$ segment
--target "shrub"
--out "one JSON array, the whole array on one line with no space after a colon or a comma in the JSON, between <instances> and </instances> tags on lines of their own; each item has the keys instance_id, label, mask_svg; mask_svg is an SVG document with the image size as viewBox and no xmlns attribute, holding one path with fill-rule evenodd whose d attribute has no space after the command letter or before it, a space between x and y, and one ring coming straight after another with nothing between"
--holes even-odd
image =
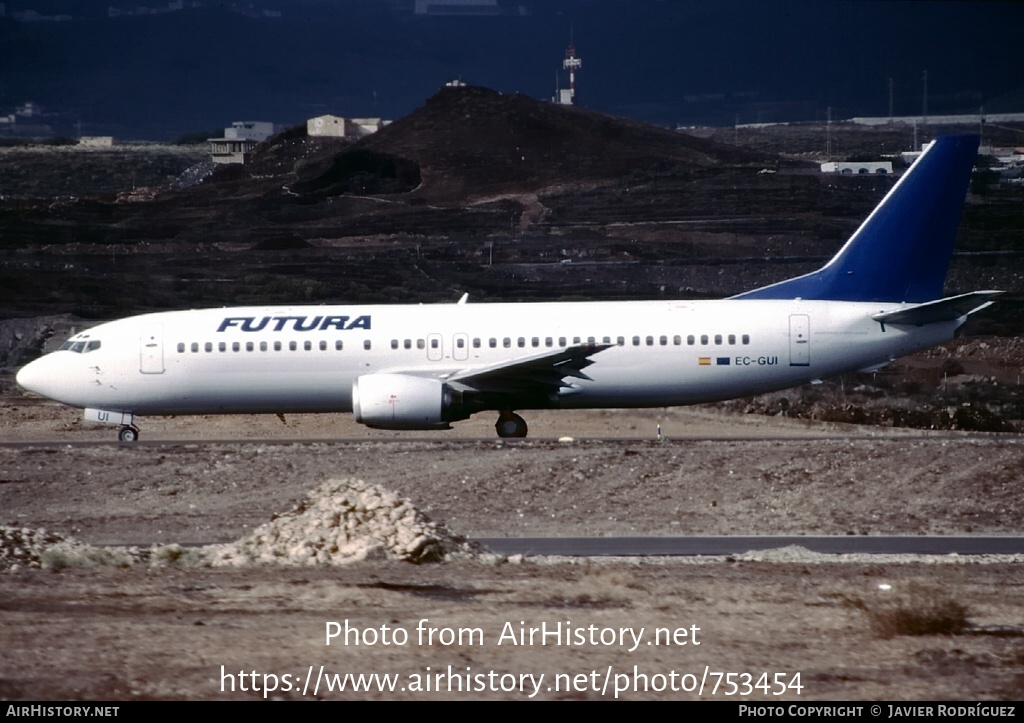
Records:
<instances>
[{"instance_id":1,"label":"shrub","mask_svg":"<svg viewBox=\"0 0 1024 723\"><path fill-rule=\"evenodd\" d=\"M892 592L870 600L860 597L845 597L846 604L862 612L867 619L874 633L882 638L890 638L899 635L951 635L962 634L971 627L967 607L941 591L917 584L910 584L904 593Z\"/></svg>"}]
</instances>

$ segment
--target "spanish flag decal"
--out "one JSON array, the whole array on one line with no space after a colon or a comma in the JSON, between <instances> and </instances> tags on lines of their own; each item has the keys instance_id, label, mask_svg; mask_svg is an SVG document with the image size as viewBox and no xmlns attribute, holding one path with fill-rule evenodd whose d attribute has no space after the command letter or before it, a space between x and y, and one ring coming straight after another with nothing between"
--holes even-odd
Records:
<instances>
[{"instance_id":1,"label":"spanish flag decal","mask_svg":"<svg viewBox=\"0 0 1024 723\"><path fill-rule=\"evenodd\" d=\"M703 366L707 366L711 365L711 357L699 357L698 361L699 365Z\"/></svg>"}]
</instances>

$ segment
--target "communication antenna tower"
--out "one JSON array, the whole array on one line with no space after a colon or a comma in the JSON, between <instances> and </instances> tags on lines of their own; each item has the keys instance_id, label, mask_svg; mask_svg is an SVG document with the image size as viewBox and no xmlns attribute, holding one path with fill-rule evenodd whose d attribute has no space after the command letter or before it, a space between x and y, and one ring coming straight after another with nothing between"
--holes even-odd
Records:
<instances>
[{"instance_id":1,"label":"communication antenna tower","mask_svg":"<svg viewBox=\"0 0 1024 723\"><path fill-rule=\"evenodd\" d=\"M565 58L563 62L563 68L569 71L569 83L568 96L561 95L560 102L564 104L575 104L575 73L577 69L581 68L581 59L577 58L571 30L570 39L570 43L566 51Z\"/></svg>"}]
</instances>

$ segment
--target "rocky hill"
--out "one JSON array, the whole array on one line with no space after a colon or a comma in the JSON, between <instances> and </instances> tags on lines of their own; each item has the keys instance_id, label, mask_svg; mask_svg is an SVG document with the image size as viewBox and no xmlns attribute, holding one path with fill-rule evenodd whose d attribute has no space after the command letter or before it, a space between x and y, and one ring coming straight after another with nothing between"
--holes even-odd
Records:
<instances>
[{"instance_id":1,"label":"rocky hill","mask_svg":"<svg viewBox=\"0 0 1024 723\"><path fill-rule=\"evenodd\" d=\"M202 183L89 194L90 173L76 179L83 192L54 198L0 198L0 318L60 314L99 319L156 309L276 302L420 302L454 299L467 290L474 299L663 298L724 296L810 270L833 253L894 182L886 177L837 178L819 175L811 163L764 152L692 136L620 118L473 87L443 88L417 110L361 141L308 137L302 125L261 143L246 166L221 167ZM956 259L949 291L999 287L1011 291L991 313L999 330L1013 329L1024 279L1018 259L1024 248L1019 212L1021 189L997 189L970 198L960 240L975 255ZM32 172L40 189L65 169L42 161ZM772 148L772 130L764 129L755 140L758 148ZM797 148L799 132L786 129L786 149ZM814 129L804 132L810 146L817 142ZM77 181L64 173L60 188Z\"/></svg>"},{"instance_id":2,"label":"rocky hill","mask_svg":"<svg viewBox=\"0 0 1024 723\"><path fill-rule=\"evenodd\" d=\"M639 122L609 116L580 108L550 104L520 95L505 95L483 88L443 88L421 108L362 141L360 148L411 160L422 170L422 183L414 193L433 202L460 202L497 193L539 193L552 185L608 183L625 175L678 169L687 172L716 167L775 162L772 156L689 136Z\"/></svg>"}]
</instances>

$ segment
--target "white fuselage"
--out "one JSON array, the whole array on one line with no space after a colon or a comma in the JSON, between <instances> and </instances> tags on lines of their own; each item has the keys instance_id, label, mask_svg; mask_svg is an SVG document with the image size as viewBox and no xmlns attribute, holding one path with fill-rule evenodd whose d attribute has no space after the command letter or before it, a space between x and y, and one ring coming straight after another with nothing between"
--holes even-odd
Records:
<instances>
[{"instance_id":1,"label":"white fuselage","mask_svg":"<svg viewBox=\"0 0 1024 723\"><path fill-rule=\"evenodd\" d=\"M561 303L249 307L167 312L133 317L96 326L69 340L81 348L53 352L25 367L17 377L22 386L72 406L144 415L182 414L351 412L353 383L364 374L393 373L444 379L468 369L507 362L577 344L613 344L594 354L583 378L572 378L547 402L529 401L514 407L600 408L685 405L749 395L789 387L830 375L879 366L897 357L949 339L962 320L917 326L879 324L870 315L898 308L898 304L823 301L725 300L717 301L583 302Z\"/></svg>"}]
</instances>

